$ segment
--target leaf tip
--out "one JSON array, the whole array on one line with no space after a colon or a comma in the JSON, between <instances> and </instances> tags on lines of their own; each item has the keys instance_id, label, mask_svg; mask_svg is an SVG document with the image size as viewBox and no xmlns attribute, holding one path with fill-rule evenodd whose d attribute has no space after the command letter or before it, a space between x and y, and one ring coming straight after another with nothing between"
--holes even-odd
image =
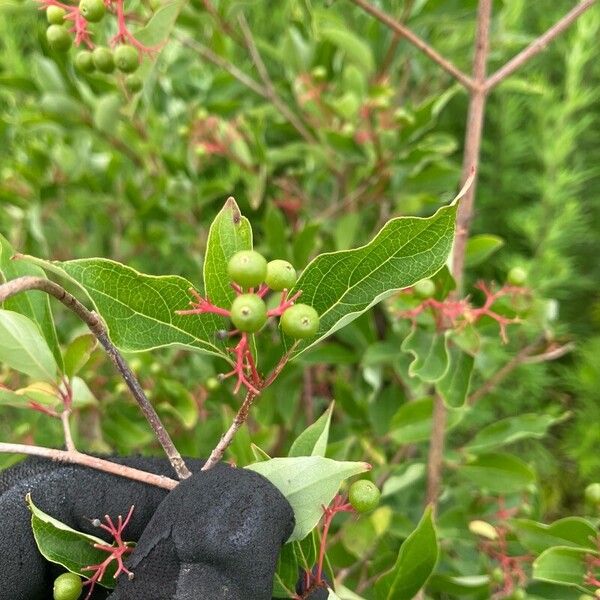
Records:
<instances>
[{"instance_id":1,"label":"leaf tip","mask_svg":"<svg viewBox=\"0 0 600 600\"><path fill-rule=\"evenodd\" d=\"M241 212L234 197L230 196L226 201L225 206L224 204L224 209L230 211L232 215L232 220L235 225L239 224L242 218Z\"/></svg>"}]
</instances>

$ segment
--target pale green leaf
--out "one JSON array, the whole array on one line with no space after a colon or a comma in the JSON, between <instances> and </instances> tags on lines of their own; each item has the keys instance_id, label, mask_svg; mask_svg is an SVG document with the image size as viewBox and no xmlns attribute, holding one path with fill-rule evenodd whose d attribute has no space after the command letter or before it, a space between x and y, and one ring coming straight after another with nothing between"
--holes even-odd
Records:
<instances>
[{"instance_id":1,"label":"pale green leaf","mask_svg":"<svg viewBox=\"0 0 600 600\"><path fill-rule=\"evenodd\" d=\"M34 290L14 295L3 303L2 307L22 314L34 321L40 329L60 369L62 369L62 357L55 328L54 322L50 308L49 296L41 291ZM32 276L45 278L45 273L43 269L24 260L12 260L15 252L6 239L0 233L0 283L24 276Z\"/></svg>"},{"instance_id":2,"label":"pale green leaf","mask_svg":"<svg viewBox=\"0 0 600 600\"><path fill-rule=\"evenodd\" d=\"M72 392L73 396L73 408L85 408L97 405L98 401L84 380L79 377L74 377L71 381Z\"/></svg>"},{"instance_id":3,"label":"pale green leaf","mask_svg":"<svg viewBox=\"0 0 600 600\"><path fill-rule=\"evenodd\" d=\"M412 600L417 593L426 583L435 568L439 552L437 536L433 520L431 507L428 507L417 527L401 546L397 560L393 568L378 579L375 585L375 590L378 600Z\"/></svg>"},{"instance_id":4,"label":"pale green leaf","mask_svg":"<svg viewBox=\"0 0 600 600\"><path fill-rule=\"evenodd\" d=\"M467 243L466 250L465 263L467 267L472 267L481 264L504 245L504 240L498 236L489 234L481 234L470 237Z\"/></svg>"},{"instance_id":5,"label":"pale green leaf","mask_svg":"<svg viewBox=\"0 0 600 600\"><path fill-rule=\"evenodd\" d=\"M0 363L36 379L48 382L56 382L58 374L58 368L54 356L36 324L24 315L12 311L0 309Z\"/></svg>"},{"instance_id":6,"label":"pale green leaf","mask_svg":"<svg viewBox=\"0 0 600 600\"><path fill-rule=\"evenodd\" d=\"M64 356L64 373L69 379L79 372L79 370L85 366L98 343L96 338L92 333L87 333L77 337L70 342L66 349Z\"/></svg>"},{"instance_id":7,"label":"pale green leaf","mask_svg":"<svg viewBox=\"0 0 600 600\"><path fill-rule=\"evenodd\" d=\"M547 549L554 546L569 546L585 548L592 550L596 549L595 541L597 534L595 527L588 521L580 517L566 517L548 525L531 520L523 519L515 519L511 520L512 529L523 546L538 556Z\"/></svg>"},{"instance_id":8,"label":"pale green leaf","mask_svg":"<svg viewBox=\"0 0 600 600\"><path fill-rule=\"evenodd\" d=\"M370 466L366 463L337 461L318 456L300 457L276 458L247 466L246 468L257 472L266 478L281 491L292 507L296 521L296 526L288 541L301 540L309 534L322 517L322 506L328 506L338 491L341 484L345 479L369 470Z\"/></svg>"},{"instance_id":9,"label":"pale green leaf","mask_svg":"<svg viewBox=\"0 0 600 600\"><path fill-rule=\"evenodd\" d=\"M587 571L586 558L590 553L589 549L576 548L563 546L551 547L545 551L534 561L532 575L533 579L575 587L583 591L590 591L584 587L585 578Z\"/></svg>"},{"instance_id":10,"label":"pale green leaf","mask_svg":"<svg viewBox=\"0 0 600 600\"><path fill-rule=\"evenodd\" d=\"M493 492L503 494L522 491L535 482L536 478L535 473L531 467L513 455L498 453L494 454L483 454L460 468L460 474L468 479L480 488Z\"/></svg>"},{"instance_id":11,"label":"pale green leaf","mask_svg":"<svg viewBox=\"0 0 600 600\"><path fill-rule=\"evenodd\" d=\"M470 354L464 351L455 344L448 343L449 361L449 367L445 374L436 384L436 388L447 406L451 408L459 408L463 406L468 393L474 364L474 357Z\"/></svg>"},{"instance_id":12,"label":"pale green leaf","mask_svg":"<svg viewBox=\"0 0 600 600\"><path fill-rule=\"evenodd\" d=\"M332 402L328 409L323 414L320 418L303 431L294 442L289 452L288 456L325 456L329 434L330 424L335 402Z\"/></svg>"},{"instance_id":13,"label":"pale green leaf","mask_svg":"<svg viewBox=\"0 0 600 600\"><path fill-rule=\"evenodd\" d=\"M470 442L465 446L466 450L473 452L480 452L507 445L523 439L532 438L540 439L546 435L549 428L563 421L567 415L556 417L550 415L524 414L519 416L505 418L489 425L480 430Z\"/></svg>"},{"instance_id":14,"label":"pale green leaf","mask_svg":"<svg viewBox=\"0 0 600 600\"><path fill-rule=\"evenodd\" d=\"M450 251L454 234L456 204L441 208L430 218L402 217L390 220L371 242L359 248L319 255L308 265L299 278L291 294L301 290L300 302L313 306L320 316L320 326L316 337L298 345L294 352L296 356L329 335L348 324L371 307L401 289L412 286L419 280L432 276L444 265ZM287 337L285 341L288 348L293 344Z\"/></svg>"},{"instance_id":15,"label":"pale green leaf","mask_svg":"<svg viewBox=\"0 0 600 600\"><path fill-rule=\"evenodd\" d=\"M412 377L417 377L423 381L432 383L441 379L446 373L449 367L448 340L446 334L414 327L401 345L402 351L409 353L413 355L413 359L409 367L409 375Z\"/></svg>"}]
</instances>

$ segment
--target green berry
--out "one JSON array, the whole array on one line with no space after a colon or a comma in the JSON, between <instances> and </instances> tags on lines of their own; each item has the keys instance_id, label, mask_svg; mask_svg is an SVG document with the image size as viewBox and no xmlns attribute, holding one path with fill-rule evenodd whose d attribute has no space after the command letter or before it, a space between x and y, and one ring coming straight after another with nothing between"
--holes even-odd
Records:
<instances>
[{"instance_id":1,"label":"green berry","mask_svg":"<svg viewBox=\"0 0 600 600\"><path fill-rule=\"evenodd\" d=\"M318 314L314 308L305 304L295 304L286 310L281 317L280 321L283 332L292 337L298 339L302 339L312 337L317 333L319 326L319 318Z\"/></svg>"},{"instance_id":2,"label":"green berry","mask_svg":"<svg viewBox=\"0 0 600 600\"><path fill-rule=\"evenodd\" d=\"M124 73L131 73L137 70L139 66L139 58L138 51L133 46L127 45L119 45L114 52L114 60L117 68Z\"/></svg>"},{"instance_id":3,"label":"green berry","mask_svg":"<svg viewBox=\"0 0 600 600\"><path fill-rule=\"evenodd\" d=\"M275 291L281 291L291 289L295 283L297 278L296 272L293 266L288 262L284 260L272 260L267 265L267 271L265 281L268 287Z\"/></svg>"},{"instance_id":4,"label":"green berry","mask_svg":"<svg viewBox=\"0 0 600 600\"><path fill-rule=\"evenodd\" d=\"M510 597L509 600L525 600L527 597L526 592L522 589L521 588L517 588Z\"/></svg>"},{"instance_id":5,"label":"green berry","mask_svg":"<svg viewBox=\"0 0 600 600\"><path fill-rule=\"evenodd\" d=\"M71 47L72 39L67 29L62 25L53 24L49 26L46 32L46 36L49 46L54 50L60 52L66 52Z\"/></svg>"},{"instance_id":6,"label":"green berry","mask_svg":"<svg viewBox=\"0 0 600 600\"><path fill-rule=\"evenodd\" d=\"M267 320L267 310L265 302L257 294L241 294L234 299L231 308L231 320L237 329L243 332L247 332L254 333L261 329Z\"/></svg>"},{"instance_id":7,"label":"green berry","mask_svg":"<svg viewBox=\"0 0 600 600\"><path fill-rule=\"evenodd\" d=\"M504 573L502 569L498 567L494 568L491 574L491 579L496 583L500 584L504 582Z\"/></svg>"},{"instance_id":8,"label":"green berry","mask_svg":"<svg viewBox=\"0 0 600 600\"><path fill-rule=\"evenodd\" d=\"M514 267L510 269L507 278L507 280L510 285L517 286L522 286L526 283L527 279L527 271L521 267Z\"/></svg>"},{"instance_id":9,"label":"green berry","mask_svg":"<svg viewBox=\"0 0 600 600\"><path fill-rule=\"evenodd\" d=\"M600 505L600 483L592 483L586 487L585 492L585 501L591 505Z\"/></svg>"},{"instance_id":10,"label":"green berry","mask_svg":"<svg viewBox=\"0 0 600 600\"><path fill-rule=\"evenodd\" d=\"M375 484L367 480L360 480L355 482L350 486L349 493L349 501L353 508L359 513L364 513L372 511L378 506L381 494L380 491Z\"/></svg>"},{"instance_id":11,"label":"green berry","mask_svg":"<svg viewBox=\"0 0 600 600\"><path fill-rule=\"evenodd\" d=\"M95 67L92 52L85 50L78 52L75 58L75 65L78 70L83 73L90 73L94 71Z\"/></svg>"},{"instance_id":12,"label":"green berry","mask_svg":"<svg viewBox=\"0 0 600 600\"><path fill-rule=\"evenodd\" d=\"M100 71L104 73L110 73L115 69L113 54L109 48L103 47L97 47L93 52L93 61L96 68Z\"/></svg>"},{"instance_id":13,"label":"green berry","mask_svg":"<svg viewBox=\"0 0 600 600\"><path fill-rule=\"evenodd\" d=\"M103 0L80 0L79 6L79 10L81 14L87 21L95 23L100 21L105 16L106 8Z\"/></svg>"},{"instance_id":14,"label":"green berry","mask_svg":"<svg viewBox=\"0 0 600 600\"><path fill-rule=\"evenodd\" d=\"M436 289L435 283L430 279L423 279L415 284L413 288L414 293L418 298L423 299L428 299L433 297L435 293Z\"/></svg>"},{"instance_id":15,"label":"green berry","mask_svg":"<svg viewBox=\"0 0 600 600\"><path fill-rule=\"evenodd\" d=\"M76 600L80 597L82 590L82 580L78 575L71 573L64 573L55 579L53 589L53 596L54 600Z\"/></svg>"},{"instance_id":16,"label":"green berry","mask_svg":"<svg viewBox=\"0 0 600 600\"><path fill-rule=\"evenodd\" d=\"M211 377L206 380L205 385L206 390L210 391L214 391L218 389L220 387L220 383L218 379L215 377Z\"/></svg>"},{"instance_id":17,"label":"green berry","mask_svg":"<svg viewBox=\"0 0 600 600\"><path fill-rule=\"evenodd\" d=\"M60 25L64 24L64 18L66 15L66 11L62 8L58 6L50 5L46 10L46 14L47 20L49 24Z\"/></svg>"},{"instance_id":18,"label":"green berry","mask_svg":"<svg viewBox=\"0 0 600 600\"><path fill-rule=\"evenodd\" d=\"M267 261L261 254L252 250L247 251L241 251L234 254L229 261L228 266L228 274L232 281L245 288L251 288L260 285L265 279L267 272Z\"/></svg>"},{"instance_id":19,"label":"green berry","mask_svg":"<svg viewBox=\"0 0 600 600\"><path fill-rule=\"evenodd\" d=\"M143 86L143 82L141 78L137 75L130 75L125 78L124 86L131 93L136 93L140 91Z\"/></svg>"}]
</instances>

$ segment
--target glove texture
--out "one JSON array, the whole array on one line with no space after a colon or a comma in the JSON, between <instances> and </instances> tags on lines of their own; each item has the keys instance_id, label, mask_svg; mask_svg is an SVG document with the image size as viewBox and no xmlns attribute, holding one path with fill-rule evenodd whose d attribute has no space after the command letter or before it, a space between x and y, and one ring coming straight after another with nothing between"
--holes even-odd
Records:
<instances>
[{"instance_id":1,"label":"glove texture","mask_svg":"<svg viewBox=\"0 0 600 600\"><path fill-rule=\"evenodd\" d=\"M258 473L221 464L206 473L199 470L204 461L186 460L194 474L171 492L149 485L79 466L58 464L44 459L30 458L0 474L0 600L47 600L55 577L62 569L47 562L39 553L31 529L31 518L24 496L31 492L33 501L40 509L74 528L111 541L106 533L92 525L91 520L105 516L125 515L133 503L135 509L124 539L139 542L126 564L136 575L132 581L121 575L109 600L185 600L199 598L207 600L270 600L272 580L279 551L294 528L293 511L281 493ZM173 472L166 459L130 457L110 460L169 477ZM93 599L107 598L107 592L98 587Z\"/></svg>"}]
</instances>

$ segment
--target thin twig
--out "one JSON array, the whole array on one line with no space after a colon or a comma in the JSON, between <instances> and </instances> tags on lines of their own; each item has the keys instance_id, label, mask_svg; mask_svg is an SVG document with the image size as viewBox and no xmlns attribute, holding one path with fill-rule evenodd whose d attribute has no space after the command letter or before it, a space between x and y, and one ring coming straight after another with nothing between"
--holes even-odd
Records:
<instances>
[{"instance_id":1,"label":"thin twig","mask_svg":"<svg viewBox=\"0 0 600 600\"><path fill-rule=\"evenodd\" d=\"M268 94L268 99L308 143L317 143L317 139L306 127L300 119L286 104L278 94L261 57L247 22L243 14L241 12L238 17L238 21L246 47Z\"/></svg>"},{"instance_id":2,"label":"thin twig","mask_svg":"<svg viewBox=\"0 0 600 600\"><path fill-rule=\"evenodd\" d=\"M486 92L488 91L512 74L532 58L543 51L552 41L562 33L582 15L586 11L596 4L597 0L583 0L555 24L507 63L488 78L485 83Z\"/></svg>"},{"instance_id":3,"label":"thin twig","mask_svg":"<svg viewBox=\"0 0 600 600\"><path fill-rule=\"evenodd\" d=\"M154 474L75 451L68 451L36 446L0 442L0 453L17 454L23 454L47 458L57 462L82 465L101 471L169 490L173 489L178 485L177 481L164 476Z\"/></svg>"},{"instance_id":4,"label":"thin twig","mask_svg":"<svg viewBox=\"0 0 600 600\"><path fill-rule=\"evenodd\" d=\"M408 28L383 11L364 0L350 0L355 4L359 6L368 13L387 26L399 35L407 40L457 80L465 87L470 90L475 88L476 84L469 76L464 73L450 61L444 57Z\"/></svg>"},{"instance_id":5,"label":"thin twig","mask_svg":"<svg viewBox=\"0 0 600 600\"><path fill-rule=\"evenodd\" d=\"M76 452L76 448L73 439L70 427L69 421L71 413L71 409L66 409L62 411L60 416L63 428L63 433L65 441L65 445L68 452Z\"/></svg>"},{"instance_id":6,"label":"thin twig","mask_svg":"<svg viewBox=\"0 0 600 600\"><path fill-rule=\"evenodd\" d=\"M110 340L105 326L97 314L90 311L73 296L59 285L47 279L39 277L26 276L12 280L0 286L0 303L17 294L31 290L40 290L56 298L83 320L104 348L109 357L120 373L138 404L180 479L185 479L191 474L156 412L133 373L120 353Z\"/></svg>"}]
</instances>

